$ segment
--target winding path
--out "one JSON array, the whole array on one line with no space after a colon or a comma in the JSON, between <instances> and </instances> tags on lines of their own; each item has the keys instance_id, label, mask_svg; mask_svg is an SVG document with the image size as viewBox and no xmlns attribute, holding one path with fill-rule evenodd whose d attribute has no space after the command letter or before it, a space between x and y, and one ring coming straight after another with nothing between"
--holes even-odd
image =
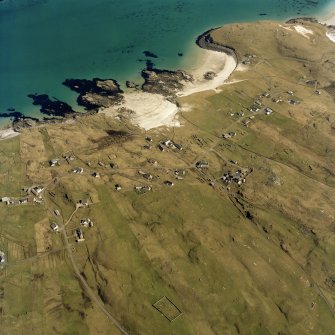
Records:
<instances>
[{"instance_id":1,"label":"winding path","mask_svg":"<svg viewBox=\"0 0 335 335\"><path fill-rule=\"evenodd\" d=\"M74 214L75 214L79 207L77 205L76 208L72 213L67 221L61 226L61 230L63 235L65 248L67 252L69 258L73 269L82 286L91 299L95 302L97 306L107 317L122 334L126 335L130 335L123 327L108 311L105 307L103 303L95 294L85 279L80 272L76 263L73 257L73 253L71 248L71 244L68 241L68 236L65 227L71 220Z\"/></svg>"}]
</instances>

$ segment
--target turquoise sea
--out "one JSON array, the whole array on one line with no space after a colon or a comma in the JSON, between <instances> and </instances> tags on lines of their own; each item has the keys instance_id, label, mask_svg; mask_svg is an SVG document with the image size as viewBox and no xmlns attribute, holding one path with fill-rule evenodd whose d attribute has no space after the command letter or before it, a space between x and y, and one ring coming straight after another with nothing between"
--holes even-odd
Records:
<instances>
[{"instance_id":1,"label":"turquoise sea","mask_svg":"<svg viewBox=\"0 0 335 335\"><path fill-rule=\"evenodd\" d=\"M38 107L32 105L27 93L43 93L69 103L77 110L75 94L61 84L67 78L88 78L96 77L117 79L121 84L128 80L139 80L139 73L145 67L143 51L148 50L160 56L153 60L157 67L170 69L185 68L195 61L197 48L194 42L199 34L210 28L233 22L253 21L264 19L284 19L300 16L314 16L322 14L333 0L169 0L2 0L0 4L0 114L6 113L9 107L28 116L40 116Z\"/></svg>"}]
</instances>

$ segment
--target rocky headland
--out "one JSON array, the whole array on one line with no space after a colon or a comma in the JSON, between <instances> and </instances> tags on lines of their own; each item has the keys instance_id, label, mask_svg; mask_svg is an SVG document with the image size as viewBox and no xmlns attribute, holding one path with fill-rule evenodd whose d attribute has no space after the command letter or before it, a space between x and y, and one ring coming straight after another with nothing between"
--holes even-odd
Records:
<instances>
[{"instance_id":1,"label":"rocky headland","mask_svg":"<svg viewBox=\"0 0 335 335\"><path fill-rule=\"evenodd\" d=\"M209 50L213 51L222 52L228 55L233 57L235 59L236 63L238 63L238 59L237 57L236 50L233 48L229 46L215 42L212 36L211 35L212 32L218 29L219 28L213 28L209 30L200 35L196 40L196 43L200 48Z\"/></svg>"}]
</instances>

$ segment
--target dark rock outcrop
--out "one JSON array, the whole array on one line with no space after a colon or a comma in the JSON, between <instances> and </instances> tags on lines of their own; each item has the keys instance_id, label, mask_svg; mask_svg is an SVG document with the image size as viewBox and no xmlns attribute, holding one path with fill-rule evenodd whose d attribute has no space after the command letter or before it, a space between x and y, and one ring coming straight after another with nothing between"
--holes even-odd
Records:
<instances>
[{"instance_id":1,"label":"dark rock outcrop","mask_svg":"<svg viewBox=\"0 0 335 335\"><path fill-rule=\"evenodd\" d=\"M23 114L19 112L15 111L9 111L11 112L0 113L0 118L13 118L14 120L23 117Z\"/></svg>"},{"instance_id":2,"label":"dark rock outcrop","mask_svg":"<svg viewBox=\"0 0 335 335\"><path fill-rule=\"evenodd\" d=\"M193 77L186 72L181 70L173 71L166 70L162 70L150 68L142 71L142 76L145 81L142 86L142 90L146 92L154 93L163 95L173 100L176 96L177 92L182 90L185 82L193 81Z\"/></svg>"},{"instance_id":3,"label":"dark rock outcrop","mask_svg":"<svg viewBox=\"0 0 335 335\"><path fill-rule=\"evenodd\" d=\"M95 78L91 80L83 79L66 79L63 84L79 94L77 101L78 104L85 107L88 110L97 109L101 107L109 107L113 105L118 104L123 100L122 91L119 85L116 80L110 79L103 79Z\"/></svg>"},{"instance_id":4,"label":"dark rock outcrop","mask_svg":"<svg viewBox=\"0 0 335 335\"><path fill-rule=\"evenodd\" d=\"M72 114L76 113L72 108L70 105L57 99L50 99L48 95L44 94L29 94L28 97L32 99L33 99L33 104L41 106L40 111L43 114L50 116L61 117L65 117Z\"/></svg>"},{"instance_id":5,"label":"dark rock outcrop","mask_svg":"<svg viewBox=\"0 0 335 335\"><path fill-rule=\"evenodd\" d=\"M216 73L212 71L209 71L204 74L204 79L209 80L213 80L217 75Z\"/></svg>"},{"instance_id":6,"label":"dark rock outcrop","mask_svg":"<svg viewBox=\"0 0 335 335\"><path fill-rule=\"evenodd\" d=\"M287 21L285 22L288 24L295 24L302 23L303 21L307 22L318 23L318 20L314 18L310 17L302 17L298 18L294 18L290 19Z\"/></svg>"}]
</instances>

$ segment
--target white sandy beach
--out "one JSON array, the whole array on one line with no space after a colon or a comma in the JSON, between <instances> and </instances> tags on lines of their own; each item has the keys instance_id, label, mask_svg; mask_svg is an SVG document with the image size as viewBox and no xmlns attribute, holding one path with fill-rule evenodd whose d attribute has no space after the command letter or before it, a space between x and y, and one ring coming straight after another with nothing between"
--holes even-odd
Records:
<instances>
[{"instance_id":1,"label":"white sandy beach","mask_svg":"<svg viewBox=\"0 0 335 335\"><path fill-rule=\"evenodd\" d=\"M195 80L193 83L187 83L184 90L177 95L181 97L204 91L212 90L216 90L217 88L225 83L235 69L237 65L235 58L231 56L221 52L213 51L204 49L200 49L198 61L194 68L189 70L189 71L193 76ZM208 80L204 79L204 74L210 71L216 73L216 77L212 80Z\"/></svg>"},{"instance_id":2,"label":"white sandy beach","mask_svg":"<svg viewBox=\"0 0 335 335\"><path fill-rule=\"evenodd\" d=\"M318 20L321 20L319 21L328 25L334 25L335 27L335 0L333 4L329 6L328 11L328 13Z\"/></svg>"},{"instance_id":3,"label":"white sandy beach","mask_svg":"<svg viewBox=\"0 0 335 335\"><path fill-rule=\"evenodd\" d=\"M110 115L116 115L119 108L125 108L134 111L131 117L133 123L147 130L161 126L176 127L180 126L177 116L179 109L177 105L165 99L162 95L137 91L124 94L125 101L122 105L105 109L104 108L103 112ZM183 97L199 92L211 90L216 90L219 86L223 85L235 69L237 64L233 57L221 52L212 51L199 48L198 60L193 69L187 71L192 74L195 80L191 83L186 83L185 88L176 95ZM204 73L211 71L216 72L216 77L211 80L204 79Z\"/></svg>"}]
</instances>

